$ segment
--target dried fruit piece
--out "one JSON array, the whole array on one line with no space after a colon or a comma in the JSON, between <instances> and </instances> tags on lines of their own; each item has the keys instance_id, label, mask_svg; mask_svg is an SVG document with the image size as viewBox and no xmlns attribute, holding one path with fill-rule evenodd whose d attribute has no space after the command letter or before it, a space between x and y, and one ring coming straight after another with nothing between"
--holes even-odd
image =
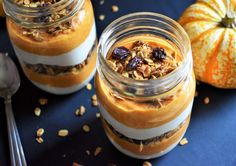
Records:
<instances>
[{"instance_id":1,"label":"dried fruit piece","mask_svg":"<svg viewBox=\"0 0 236 166\"><path fill-rule=\"evenodd\" d=\"M40 116L41 114L41 109L38 107L36 107L34 111L34 112L36 116Z\"/></svg>"},{"instance_id":2,"label":"dried fruit piece","mask_svg":"<svg viewBox=\"0 0 236 166\"><path fill-rule=\"evenodd\" d=\"M143 163L143 166L152 166L152 164L150 162L146 161Z\"/></svg>"},{"instance_id":3,"label":"dried fruit piece","mask_svg":"<svg viewBox=\"0 0 236 166\"><path fill-rule=\"evenodd\" d=\"M87 133L90 132L90 127L87 125L83 125L82 130L83 128L83 131Z\"/></svg>"},{"instance_id":4,"label":"dried fruit piece","mask_svg":"<svg viewBox=\"0 0 236 166\"><path fill-rule=\"evenodd\" d=\"M183 138L180 142L179 144L182 146L188 144L188 142L187 138Z\"/></svg>"},{"instance_id":5,"label":"dried fruit piece","mask_svg":"<svg viewBox=\"0 0 236 166\"><path fill-rule=\"evenodd\" d=\"M153 48L153 53L152 54L154 59L157 60L164 60L166 57L167 56L165 50L162 48L158 47L154 49Z\"/></svg>"},{"instance_id":6,"label":"dried fruit piece","mask_svg":"<svg viewBox=\"0 0 236 166\"><path fill-rule=\"evenodd\" d=\"M37 137L41 137L44 133L44 129L43 128L39 128L36 133Z\"/></svg>"},{"instance_id":7,"label":"dried fruit piece","mask_svg":"<svg viewBox=\"0 0 236 166\"><path fill-rule=\"evenodd\" d=\"M129 71L136 69L138 66L138 65L142 63L142 59L139 57L135 57L131 59L126 67L126 70Z\"/></svg>"},{"instance_id":8,"label":"dried fruit piece","mask_svg":"<svg viewBox=\"0 0 236 166\"><path fill-rule=\"evenodd\" d=\"M102 150L102 148L101 147L97 147L94 152L94 156L96 156L100 154Z\"/></svg>"},{"instance_id":9,"label":"dried fruit piece","mask_svg":"<svg viewBox=\"0 0 236 166\"><path fill-rule=\"evenodd\" d=\"M116 59L117 60L123 60L127 59L127 58L131 53L130 52L126 47L122 46L123 47L118 47L113 50L112 54L112 58Z\"/></svg>"},{"instance_id":10,"label":"dried fruit piece","mask_svg":"<svg viewBox=\"0 0 236 166\"><path fill-rule=\"evenodd\" d=\"M69 132L67 129L62 129L58 131L58 136L63 137L64 137L68 136Z\"/></svg>"}]
</instances>

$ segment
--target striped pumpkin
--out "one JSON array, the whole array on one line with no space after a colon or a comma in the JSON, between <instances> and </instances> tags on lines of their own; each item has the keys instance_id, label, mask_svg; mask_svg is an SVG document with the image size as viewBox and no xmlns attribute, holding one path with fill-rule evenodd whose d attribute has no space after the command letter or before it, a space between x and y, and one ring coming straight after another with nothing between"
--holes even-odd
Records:
<instances>
[{"instance_id":1,"label":"striped pumpkin","mask_svg":"<svg viewBox=\"0 0 236 166\"><path fill-rule=\"evenodd\" d=\"M188 34L191 40L194 63L194 69L197 79L199 80L220 88L236 88L236 16L236 0L198 0L195 4L191 5L183 14L180 19L179 22L184 28Z\"/></svg>"},{"instance_id":2,"label":"striped pumpkin","mask_svg":"<svg viewBox=\"0 0 236 166\"><path fill-rule=\"evenodd\" d=\"M3 9L2 4L2 0L0 0L0 17L5 15Z\"/></svg>"}]
</instances>

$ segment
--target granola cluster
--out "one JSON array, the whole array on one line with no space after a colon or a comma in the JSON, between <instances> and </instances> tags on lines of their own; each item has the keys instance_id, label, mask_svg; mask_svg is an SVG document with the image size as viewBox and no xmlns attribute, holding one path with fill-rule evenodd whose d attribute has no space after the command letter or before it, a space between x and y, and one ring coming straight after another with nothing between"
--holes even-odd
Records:
<instances>
[{"instance_id":1,"label":"granola cluster","mask_svg":"<svg viewBox=\"0 0 236 166\"><path fill-rule=\"evenodd\" d=\"M23 29L22 33L38 42L43 41L45 36L56 36L62 33L65 34L69 33L74 30L76 29L78 23L78 19L83 17L81 16L85 13L83 7L75 16L70 19L52 26L48 26L47 28L40 28L42 29L34 28L21 28ZM72 11L74 6L72 4L58 11L52 11L50 14L41 16L42 17L30 18L25 18L26 21L30 21L34 23L38 23L49 24L57 22L57 21L62 19L66 16ZM21 6L33 8L43 7L47 7L53 4L60 2L62 0L15 0L14 2L19 5ZM77 20L75 19L78 18Z\"/></svg>"},{"instance_id":2,"label":"granola cluster","mask_svg":"<svg viewBox=\"0 0 236 166\"><path fill-rule=\"evenodd\" d=\"M138 41L134 42L132 47L129 49L123 46L115 48L110 56L108 56L107 60L112 69L125 77L130 78L137 80L143 80L156 79L160 77L162 77L168 74L177 68L180 64L181 63L177 58L175 54L170 54L160 47L154 47L150 43L142 41Z\"/></svg>"}]
</instances>

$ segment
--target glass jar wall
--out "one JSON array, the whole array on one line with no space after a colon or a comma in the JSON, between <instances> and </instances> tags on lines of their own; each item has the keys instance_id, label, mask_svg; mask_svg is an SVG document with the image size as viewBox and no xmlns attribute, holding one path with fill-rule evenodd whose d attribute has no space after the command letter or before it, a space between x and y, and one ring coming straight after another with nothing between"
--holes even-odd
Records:
<instances>
[{"instance_id":1,"label":"glass jar wall","mask_svg":"<svg viewBox=\"0 0 236 166\"><path fill-rule=\"evenodd\" d=\"M7 26L10 38L16 54L19 60L25 74L32 83L43 90L55 94L66 94L74 92L85 86L92 78L95 72L96 60L96 31L93 10L90 0L70 0L48 1L38 1L4 0L4 8L7 15Z\"/></svg>"},{"instance_id":2,"label":"glass jar wall","mask_svg":"<svg viewBox=\"0 0 236 166\"><path fill-rule=\"evenodd\" d=\"M102 34L99 42L98 51L98 73L95 78L96 91L99 103L99 108L101 113L103 126L109 139L115 147L125 154L135 158L146 159L158 157L167 153L177 145L185 133L189 124L195 89L195 79L192 67L192 60L190 42L184 30L174 21L162 15L151 13L135 13L120 18L109 25ZM154 55L154 43L158 46L156 49L162 52L165 50L167 54L171 55L169 61L165 60L157 62L143 58L145 52L137 53L137 57L134 52L129 52L130 49L137 50L137 42L139 47L141 43L149 43L149 45L143 44L142 48L151 52L151 59ZM143 66L148 66L150 61L155 66L162 66L153 75L146 77L145 74L146 69L141 72ZM168 71L167 66L171 63L176 65L175 69L171 70L162 76L163 71ZM135 66L134 63L140 63L136 70L130 70L130 66ZM110 56L113 56L114 61L110 61Z\"/></svg>"}]
</instances>

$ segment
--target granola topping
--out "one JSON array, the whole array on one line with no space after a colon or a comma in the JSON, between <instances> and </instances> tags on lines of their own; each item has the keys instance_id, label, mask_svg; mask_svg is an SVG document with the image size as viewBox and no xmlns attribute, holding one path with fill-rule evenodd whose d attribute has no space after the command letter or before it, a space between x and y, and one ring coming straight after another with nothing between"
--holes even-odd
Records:
<instances>
[{"instance_id":1,"label":"granola topping","mask_svg":"<svg viewBox=\"0 0 236 166\"><path fill-rule=\"evenodd\" d=\"M107 59L108 63L113 70L119 73L125 77L131 78L137 80L141 80L158 79L156 78L162 77L168 74L173 71L180 65L181 61L177 60L177 58L175 55L168 52L163 48L158 46L157 44L149 43L151 42L139 41L135 41L130 48L123 46L115 47L110 56L107 57Z\"/></svg>"},{"instance_id":2,"label":"granola topping","mask_svg":"<svg viewBox=\"0 0 236 166\"><path fill-rule=\"evenodd\" d=\"M47 28L40 29L36 28L22 28L22 34L36 41L40 42L44 41L44 37L49 35L50 36L56 36L60 34L66 34L71 32L77 28L79 22L84 18L85 12L83 8L74 16L71 18L63 22L58 23L57 23L57 22L62 19L69 15L72 11L74 7L74 3L65 8L63 8L58 11L51 11L51 13L47 15L43 15L39 17L26 18L22 18L26 21L30 21L34 23L51 24L56 23L55 25L47 27ZM35 8L45 8L57 3L61 1L62 0L14 0L15 3L19 5L24 7Z\"/></svg>"}]
</instances>

